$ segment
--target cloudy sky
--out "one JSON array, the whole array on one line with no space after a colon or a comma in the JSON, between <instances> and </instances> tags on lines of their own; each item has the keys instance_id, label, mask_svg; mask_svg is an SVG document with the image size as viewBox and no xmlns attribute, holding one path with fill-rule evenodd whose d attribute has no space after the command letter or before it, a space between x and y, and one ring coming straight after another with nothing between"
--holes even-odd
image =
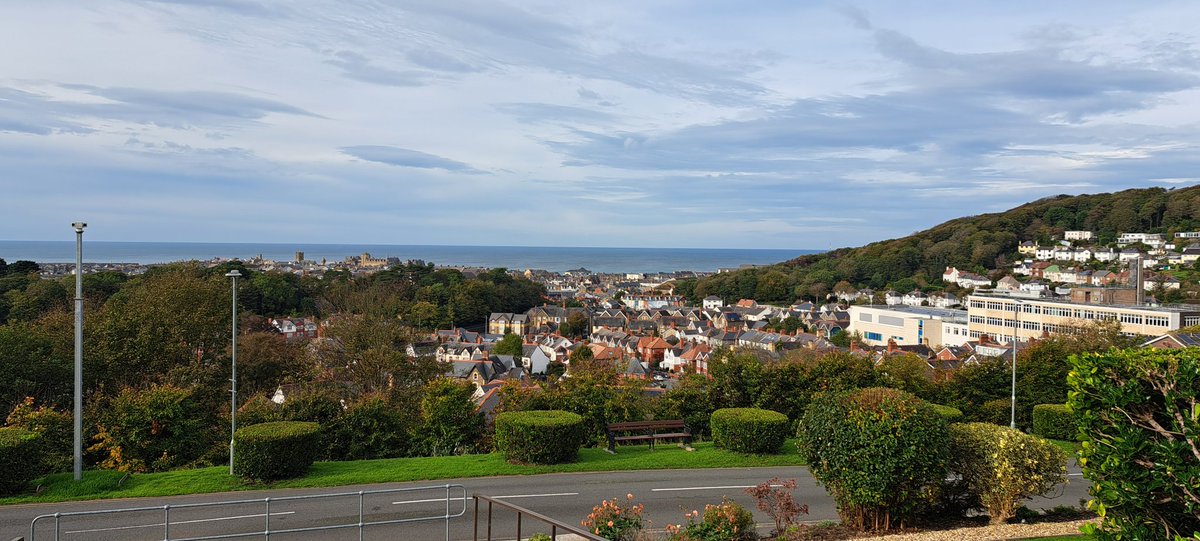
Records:
<instances>
[{"instance_id":1,"label":"cloudy sky","mask_svg":"<svg viewBox=\"0 0 1200 541\"><path fill-rule=\"evenodd\" d=\"M902 236L953 217L1005 209L1047 195L1195 184L1200 156L1200 4L1193 2L921 2L759 2L434 0L393 2L191 0L88 1L6 2L0 25L0 240L71 240L70 222L88 220L89 238L99 240L792 248L822 249Z\"/></svg>"}]
</instances>

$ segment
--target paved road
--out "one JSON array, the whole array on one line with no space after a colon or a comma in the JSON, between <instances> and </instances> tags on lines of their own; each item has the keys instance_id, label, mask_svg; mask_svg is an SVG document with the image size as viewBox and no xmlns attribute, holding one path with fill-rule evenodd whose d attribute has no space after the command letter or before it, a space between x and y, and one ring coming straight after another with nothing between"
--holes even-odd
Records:
<instances>
[{"instance_id":1,"label":"paved road","mask_svg":"<svg viewBox=\"0 0 1200 541\"><path fill-rule=\"evenodd\" d=\"M654 528L682 521L683 510L699 509L728 497L753 510L753 502L743 489L774 477L797 479L796 501L810 505L810 514L802 519L814 521L838 519L833 502L803 467L618 472L501 477L313 489L295 489L169 497L0 507L0 541L28 535L30 522L37 515L102 509L160 507L156 510L62 519L60 540L69 541L114 540L164 540L163 505L171 505L171 539L189 536L262 532L266 510L262 499L337 492L355 494L344 497L270 502L271 530L351 523L358 523L358 491L451 484L463 484L467 493L465 502L457 492L452 495L452 513L466 509L465 515L450 521L450 540L472 540L473 493L493 496L576 526L600 500L633 493L638 501L646 504L646 517ZM365 521L390 520L442 514L445 510L446 488L410 492L364 496ZM445 540L445 522L438 521L367 527L364 539ZM1076 504L1087 495L1087 483L1073 467L1068 482L1053 498L1038 498L1029 504L1037 508ZM357 540L357 530L350 529L298 534L271 535L272 540ZM513 513L496 508L493 523L494 539L514 539L516 522ZM200 508L173 508L180 505L253 499L257 502ZM37 530L37 540L54 539L50 520ZM526 519L523 525L523 537L546 530ZM764 533L770 529L769 517L756 511L755 517ZM241 539L262 539L261 535ZM481 534L487 521L481 521Z\"/></svg>"}]
</instances>

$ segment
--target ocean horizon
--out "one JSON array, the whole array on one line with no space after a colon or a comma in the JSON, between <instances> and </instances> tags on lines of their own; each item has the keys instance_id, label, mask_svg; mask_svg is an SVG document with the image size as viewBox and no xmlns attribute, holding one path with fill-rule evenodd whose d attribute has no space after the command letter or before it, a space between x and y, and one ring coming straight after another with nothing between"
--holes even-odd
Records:
<instances>
[{"instance_id":1,"label":"ocean horizon","mask_svg":"<svg viewBox=\"0 0 1200 541\"><path fill-rule=\"evenodd\" d=\"M134 263L143 265L195 260L204 261L216 258L235 258L245 260L255 257L280 261L292 261L296 252L303 252L306 260L335 262L366 253L378 258L394 257L402 260L421 260L443 266L455 266L521 269L531 268L559 272L582 267L596 272L613 273L623 272L640 273L684 271L713 272L721 268L734 268L744 265L763 265L786 261L805 254L819 253L824 250L792 249L577 247L418 245L294 243L228 243L89 241L85 239L83 260L89 263ZM75 241L24 241L0 240L0 257L7 261L30 260L41 263L68 263L75 261Z\"/></svg>"}]
</instances>

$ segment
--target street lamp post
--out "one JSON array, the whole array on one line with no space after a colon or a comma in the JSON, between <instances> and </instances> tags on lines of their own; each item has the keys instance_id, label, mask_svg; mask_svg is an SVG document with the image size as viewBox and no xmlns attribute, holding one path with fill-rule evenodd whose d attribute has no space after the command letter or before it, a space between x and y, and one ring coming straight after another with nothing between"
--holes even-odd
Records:
<instances>
[{"instance_id":1,"label":"street lamp post","mask_svg":"<svg viewBox=\"0 0 1200 541\"><path fill-rule=\"evenodd\" d=\"M229 447L229 474L234 475L234 435L236 431L237 387L236 383L237 347L237 320L238 316L237 295L237 280L242 274L237 270L233 270L224 275L232 279L232 324L231 347L232 351L231 374L231 437Z\"/></svg>"},{"instance_id":2,"label":"street lamp post","mask_svg":"<svg viewBox=\"0 0 1200 541\"><path fill-rule=\"evenodd\" d=\"M84 229L87 224L83 222L76 222L72 224L76 234L76 266L75 271L76 277L74 343L74 408L73 431L73 469L75 481L80 481L82 477L82 339L83 313L82 276L82 238Z\"/></svg>"},{"instance_id":3,"label":"street lamp post","mask_svg":"<svg viewBox=\"0 0 1200 541\"><path fill-rule=\"evenodd\" d=\"M1016 384L1017 346L1019 338L1019 317L1021 302L1014 300L1013 304L1014 316L1014 326L1012 350L1012 379L1010 428L1016 429L1015 415L1016 413Z\"/></svg>"}]
</instances>

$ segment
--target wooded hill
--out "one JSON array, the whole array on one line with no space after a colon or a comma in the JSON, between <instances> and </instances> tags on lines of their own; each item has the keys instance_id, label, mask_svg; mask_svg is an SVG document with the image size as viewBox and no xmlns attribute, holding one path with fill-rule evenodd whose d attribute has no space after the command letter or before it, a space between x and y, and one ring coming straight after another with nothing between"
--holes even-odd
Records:
<instances>
[{"instance_id":1,"label":"wooded hill","mask_svg":"<svg viewBox=\"0 0 1200 541\"><path fill-rule=\"evenodd\" d=\"M717 295L728 302L747 297L762 302L788 303L801 298L822 300L837 288L894 289L903 293L915 288L932 289L941 287L941 275L947 266L984 274L1010 266L1017 257L1017 244L1026 239L1048 244L1065 230L1089 230L1097 233L1097 244L1111 244L1121 232L1158 232L1172 234L1178 231L1200 230L1200 185L1170 190L1160 188L1132 189L1114 193L1073 196L1062 195L1041 199L1004 212L958 218L902 238L881 241L857 248L841 248L829 252L802 256L789 261L768 266L720 274L679 284L678 292L696 301L708 295Z\"/></svg>"}]
</instances>

